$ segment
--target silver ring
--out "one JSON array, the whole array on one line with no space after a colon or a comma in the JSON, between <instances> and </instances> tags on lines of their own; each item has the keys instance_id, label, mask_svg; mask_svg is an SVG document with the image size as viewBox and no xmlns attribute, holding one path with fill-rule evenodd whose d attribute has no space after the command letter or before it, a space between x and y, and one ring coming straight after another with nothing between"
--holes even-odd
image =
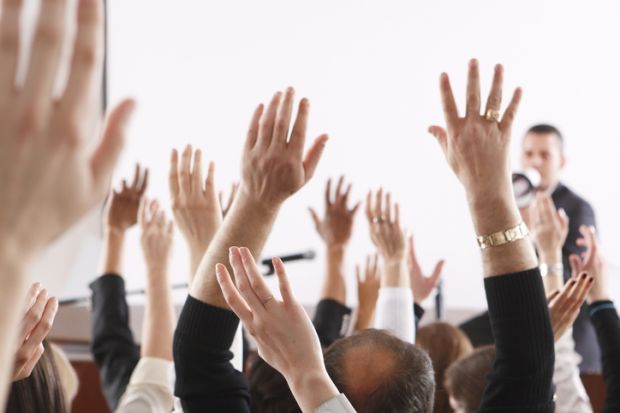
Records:
<instances>
[{"instance_id":1,"label":"silver ring","mask_svg":"<svg viewBox=\"0 0 620 413\"><path fill-rule=\"evenodd\" d=\"M264 299L261 301L263 305L264 306L275 297L271 296L270 296L265 299Z\"/></svg>"},{"instance_id":2,"label":"silver ring","mask_svg":"<svg viewBox=\"0 0 620 413\"><path fill-rule=\"evenodd\" d=\"M373 223L376 224L380 224L384 222L385 221L383 217L373 217L372 220Z\"/></svg>"}]
</instances>

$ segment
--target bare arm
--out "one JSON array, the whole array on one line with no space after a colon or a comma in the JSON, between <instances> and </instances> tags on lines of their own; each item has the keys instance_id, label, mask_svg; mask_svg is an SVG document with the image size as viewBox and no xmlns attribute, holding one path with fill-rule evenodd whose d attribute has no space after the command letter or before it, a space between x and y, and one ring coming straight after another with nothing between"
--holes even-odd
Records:
<instances>
[{"instance_id":1,"label":"bare arm","mask_svg":"<svg viewBox=\"0 0 620 413\"><path fill-rule=\"evenodd\" d=\"M103 64L103 6L101 2L80 0L78 10L76 41L72 49L73 58L68 65L69 75L64 91L58 96L54 94L57 69L61 64L64 35L67 26L66 2L42 2L24 83L18 90L15 86L17 63L20 58L20 19L23 9L22 2L2 0L0 23L0 105L2 116L0 131L0 187L4 188L0 215L0 300L7 309L18 309L31 281L28 272L32 258L51 241L59 236L104 198L112 171L123 146L126 125L134 105L132 101L125 101L111 111L100 138L92 140L92 132L100 129L100 89ZM18 341L18 326L21 315L19 311L3 311L0 321L0 405L4 405L12 369L15 346ZM91 153L85 142L95 141L96 146Z\"/></svg>"},{"instance_id":2,"label":"bare arm","mask_svg":"<svg viewBox=\"0 0 620 413\"><path fill-rule=\"evenodd\" d=\"M206 180L204 180L202 169L202 151L198 149L194 151L188 144L182 153L180 165L177 150L172 150L169 178L170 193L174 218L177 225L186 240L190 255L190 272L189 283L190 285L201 261L212 239L222 223L222 212L219 200L215 190L215 166L213 162L209 163Z\"/></svg>"},{"instance_id":3,"label":"bare arm","mask_svg":"<svg viewBox=\"0 0 620 413\"><path fill-rule=\"evenodd\" d=\"M173 224L167 220L163 211L159 209L159 205L155 200L147 203L146 199L142 204L140 215L140 223L142 231L141 240L142 249L146 263L147 273L146 303L142 334L142 343L141 352L143 357L151 357L173 361L172 345L174 326L174 313L169 282L169 265L172 247Z\"/></svg>"},{"instance_id":4,"label":"bare arm","mask_svg":"<svg viewBox=\"0 0 620 413\"><path fill-rule=\"evenodd\" d=\"M331 192L331 179L327 181L325 197L325 215L321 219L315 209L309 209L317 231L325 244L326 252L326 271L321 294L321 298L329 298L344 304L346 300L346 285L344 275L345 254L347 246L351 238L354 220L359 204L350 209L347 204L351 188L350 183L345 191L343 187L344 177L340 177L334 195Z\"/></svg>"},{"instance_id":5,"label":"bare arm","mask_svg":"<svg viewBox=\"0 0 620 413\"><path fill-rule=\"evenodd\" d=\"M264 113L262 104L257 108L252 118L242 157L242 179L237 197L220 229L216 234L201 262L189 293L198 300L223 308L228 308L215 277L215 265L219 262L228 262L229 248L236 245L245 245L255 258L259 255L270 232L281 204L291 195L299 190L312 176L320 158L327 136L323 135L316 140L304 158L303 153L309 107L308 101L304 99L300 102L297 118L291 131L289 140L288 132L295 92L289 88L284 95L279 92L275 95Z\"/></svg>"},{"instance_id":6,"label":"bare arm","mask_svg":"<svg viewBox=\"0 0 620 413\"><path fill-rule=\"evenodd\" d=\"M533 247L528 237L516 237L505 243L481 249L488 306L497 350L496 358L479 411L497 411L507 407L521 411L554 411L552 378L554 356L553 335L546 301ZM512 123L521 97L520 89L516 90L502 118L500 112L504 68L496 66L492 84L484 115L482 115L478 61L472 60L469 65L466 114L460 118L447 74L441 74L440 85L447 130L433 125L429 130L437 139L450 166L464 187L475 231L478 236L487 236L516 227L522 221L512 192L509 155Z\"/></svg>"}]
</instances>

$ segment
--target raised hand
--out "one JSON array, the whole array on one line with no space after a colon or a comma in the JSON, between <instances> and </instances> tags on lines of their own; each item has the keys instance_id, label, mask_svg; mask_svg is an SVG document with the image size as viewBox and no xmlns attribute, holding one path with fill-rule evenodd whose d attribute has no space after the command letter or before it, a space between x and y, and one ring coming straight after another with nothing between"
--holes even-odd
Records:
<instances>
[{"instance_id":1,"label":"raised hand","mask_svg":"<svg viewBox=\"0 0 620 413\"><path fill-rule=\"evenodd\" d=\"M538 193L534 203L531 208L531 229L534 242L540 255L540 261L549 264L561 263L562 259L561 250L568 234L568 217L562 209L557 211L550 196L543 193Z\"/></svg>"},{"instance_id":2,"label":"raised hand","mask_svg":"<svg viewBox=\"0 0 620 413\"><path fill-rule=\"evenodd\" d=\"M578 245L587 248L582 257L573 254L569 257L573 273L573 277L582 272L586 272L594 278L594 283L587 297L588 303L605 300L609 300L608 283L608 276L606 263L597 240L594 228L583 225L579 228L582 237L577 240Z\"/></svg>"},{"instance_id":3,"label":"raised hand","mask_svg":"<svg viewBox=\"0 0 620 413\"><path fill-rule=\"evenodd\" d=\"M89 149L93 134L100 122L100 94L103 63L103 3L99 1L81 0L79 4L76 39L66 87L59 97L54 94L56 75L61 65L67 2L42 2L25 83L20 88L16 86L17 64L19 57L21 3L3 0L1 28L0 90L0 182L3 192L3 207L0 212L0 232L6 241L18 246L22 254L29 255L63 232L105 197L112 171L123 146L125 131L134 103L128 100L115 107L110 113L94 150Z\"/></svg>"},{"instance_id":4,"label":"raised hand","mask_svg":"<svg viewBox=\"0 0 620 413\"><path fill-rule=\"evenodd\" d=\"M359 265L356 268L356 274L358 298L358 307L357 318L354 330L358 331L366 329L372 326L380 288L381 284L381 278L378 263L378 257L375 253L374 257L367 256L366 259L364 274L362 275Z\"/></svg>"},{"instance_id":5,"label":"raised hand","mask_svg":"<svg viewBox=\"0 0 620 413\"><path fill-rule=\"evenodd\" d=\"M242 159L242 177L238 196L247 198L266 210L277 210L284 201L307 183L314 173L327 139L327 135L319 135L304 157L304 150L309 109L309 102L305 98L300 101L296 119L289 134L289 126L293 110L294 92L293 88L288 88L284 94L277 92L273 97L265 112L262 104L255 110L249 130Z\"/></svg>"},{"instance_id":6,"label":"raised hand","mask_svg":"<svg viewBox=\"0 0 620 413\"><path fill-rule=\"evenodd\" d=\"M191 146L187 145L183 152L180 165L178 161L178 154L176 150L172 150L169 178L169 183L173 214L176 223L187 243L190 251L191 269L191 275L195 274L197 268L209 244L222 222L222 212L214 184L215 166L213 162L209 163L206 179L204 179L202 171L202 153L200 149L193 151Z\"/></svg>"},{"instance_id":7,"label":"raised hand","mask_svg":"<svg viewBox=\"0 0 620 413\"><path fill-rule=\"evenodd\" d=\"M373 196L372 192L367 193L366 206L366 215L370 228L370 234L372 242L376 247L383 260L387 263L396 261L399 262L404 258L405 244L405 236L400 224L400 219L399 204L395 203L392 209L391 193L386 193L384 201L383 190L379 189L375 195L375 200L373 204Z\"/></svg>"},{"instance_id":8,"label":"raised hand","mask_svg":"<svg viewBox=\"0 0 620 413\"><path fill-rule=\"evenodd\" d=\"M128 187L126 179L122 181L121 191L112 190L106 204L105 223L106 229L123 232L136 224L138 220L138 212L140 204L148 185L148 169L142 169L138 163L135 168L135 172L132 184Z\"/></svg>"},{"instance_id":9,"label":"raised hand","mask_svg":"<svg viewBox=\"0 0 620 413\"><path fill-rule=\"evenodd\" d=\"M147 268L146 299L142 330L141 353L143 357L153 357L173 361L172 346L174 325L174 313L169 282L169 267L172 249L173 235L173 223L165 217L165 213L161 210L157 201L144 199L140 207L141 244Z\"/></svg>"},{"instance_id":10,"label":"raised hand","mask_svg":"<svg viewBox=\"0 0 620 413\"><path fill-rule=\"evenodd\" d=\"M227 304L223 298L214 273L215 264L225 262L230 247L236 245L245 245L256 257L260 254L277 216L281 204L290 196L300 189L313 175L320 158L327 139L326 135L319 136L304 156L304 150L309 110L309 102L305 99L301 99L295 122L291 125L294 96L293 88L288 88L284 94L277 92L265 111L262 104L258 106L252 117L242 155L241 180L235 199L220 230L214 238L197 271L190 290L191 296L212 305L227 308Z\"/></svg>"},{"instance_id":11,"label":"raised hand","mask_svg":"<svg viewBox=\"0 0 620 413\"><path fill-rule=\"evenodd\" d=\"M435 136L451 168L465 188L470 211L475 230L478 236L484 237L519 227L523 232L522 222L512 189L511 172L509 156L512 125L521 99L521 89L517 88L503 115L500 115L503 83L503 68L500 64L496 66L484 113L481 115L481 103L478 61L474 59L470 61L467 85L467 102L464 117L460 117L447 73L443 73L439 81L446 127L431 126L428 131ZM486 276L511 273L535 267L537 260L529 240L525 236L511 242L495 247L483 249L482 253L484 272Z\"/></svg>"},{"instance_id":12,"label":"raised hand","mask_svg":"<svg viewBox=\"0 0 620 413\"><path fill-rule=\"evenodd\" d=\"M272 261L278 277L281 299L274 297L264 280L248 248L240 248L232 247L230 251L230 262L235 275L236 287L225 265L218 264L216 268L217 278L225 299L231 309L239 317L248 333L256 340L259 355L284 376L302 411L312 411L330 398L337 395L338 391L327 375L324 364L322 351L317 334L308 316L300 303L296 301L290 287L283 263L278 257Z\"/></svg>"},{"instance_id":13,"label":"raised hand","mask_svg":"<svg viewBox=\"0 0 620 413\"><path fill-rule=\"evenodd\" d=\"M344 177L341 176L336 187L335 192L332 197L331 188L331 178L327 181L325 197L325 213L322 219L313 207L309 209L317 231L320 236L328 247L341 247L347 245L351 237L354 219L360 204L358 203L352 208L348 208L348 200L351 189L351 183L343 189Z\"/></svg>"},{"instance_id":14,"label":"raised hand","mask_svg":"<svg viewBox=\"0 0 620 413\"><path fill-rule=\"evenodd\" d=\"M64 40L68 26L68 1L41 1L29 57L19 55L28 48L20 48L24 7L23 1L2 0L0 20L0 159L0 187L2 191L2 207L0 211L0 279L2 286L0 300L6 308L14 308L30 284L27 268L35 255L104 199L109 189L109 181L125 140L126 128L134 106L133 100L126 100L112 110L101 128L101 86L104 50L104 13L102 1L80 0L78 6L74 46L69 50L70 60L65 66ZM18 334L19 312L12 311L0 316L0 392L0 405L4 405ZM62 91L55 89L58 71L64 66L68 67L68 78ZM19 61L26 62L24 81L17 85L17 70ZM92 136L102 130L100 137Z\"/></svg>"},{"instance_id":15,"label":"raised hand","mask_svg":"<svg viewBox=\"0 0 620 413\"><path fill-rule=\"evenodd\" d=\"M400 223L400 218L399 205L397 202L392 209L391 193L387 193L384 200L383 189L379 189L375 195L373 204L373 196L372 192L367 193L366 206L366 215L370 229L370 237L378 252L383 262L382 279L382 286L391 287L410 287L409 278L406 273L405 264L405 235Z\"/></svg>"},{"instance_id":16,"label":"raised hand","mask_svg":"<svg viewBox=\"0 0 620 413\"><path fill-rule=\"evenodd\" d=\"M49 297L47 291L41 287L40 283L34 283L28 291L26 309L21 328L21 332L12 375L12 380L17 381L29 377L44 352L43 340L44 341L51 329L58 309L58 303L57 299L53 297Z\"/></svg>"},{"instance_id":17,"label":"raised hand","mask_svg":"<svg viewBox=\"0 0 620 413\"><path fill-rule=\"evenodd\" d=\"M144 199L141 205L140 210L141 244L149 275L154 274L160 275L165 274L171 257L173 233L173 222L167 220L164 211L160 209L159 203L155 200L150 200Z\"/></svg>"},{"instance_id":18,"label":"raised hand","mask_svg":"<svg viewBox=\"0 0 620 413\"><path fill-rule=\"evenodd\" d=\"M550 318L553 329L554 339L557 342L573 324L579 313L580 309L593 286L594 278L585 273L576 274L567 281L562 290L556 290L548 296Z\"/></svg>"},{"instance_id":19,"label":"raised hand","mask_svg":"<svg viewBox=\"0 0 620 413\"><path fill-rule=\"evenodd\" d=\"M415 252L413 235L410 235L407 239L407 266L409 274L410 282L415 302L419 305L430 295L433 290L439 283L445 261L443 260L438 261L435 266L431 275L427 276L423 273Z\"/></svg>"},{"instance_id":20,"label":"raised hand","mask_svg":"<svg viewBox=\"0 0 620 413\"><path fill-rule=\"evenodd\" d=\"M481 108L480 87L478 61L472 60L469 66L466 113L464 117L460 117L447 74L441 74L440 84L444 114L447 125L446 129L439 126L431 126L428 131L436 137L450 166L466 189L470 196L488 195L487 191L511 190L509 155L512 124L521 98L521 89L516 89L503 117L499 120L499 112L502 98L503 66L496 65L491 89L487 102L484 115L480 114Z\"/></svg>"}]
</instances>

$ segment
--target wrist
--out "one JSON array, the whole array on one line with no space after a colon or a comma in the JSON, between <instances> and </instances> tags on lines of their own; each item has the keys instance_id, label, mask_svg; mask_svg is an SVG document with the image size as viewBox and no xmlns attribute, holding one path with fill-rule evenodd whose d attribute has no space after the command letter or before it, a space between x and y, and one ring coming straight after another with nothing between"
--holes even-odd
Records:
<instances>
[{"instance_id":1,"label":"wrist","mask_svg":"<svg viewBox=\"0 0 620 413\"><path fill-rule=\"evenodd\" d=\"M472 197L468 198L468 204L477 235L488 235L517 226L522 220L513 195L505 195L500 194Z\"/></svg>"},{"instance_id":2,"label":"wrist","mask_svg":"<svg viewBox=\"0 0 620 413\"><path fill-rule=\"evenodd\" d=\"M117 227L106 226L104 229L104 239L110 241L123 241L125 236L125 231Z\"/></svg>"},{"instance_id":3,"label":"wrist","mask_svg":"<svg viewBox=\"0 0 620 413\"><path fill-rule=\"evenodd\" d=\"M545 250L540 248L539 253L539 260L541 264L554 265L563 264L562 254L560 249L549 249Z\"/></svg>"},{"instance_id":4,"label":"wrist","mask_svg":"<svg viewBox=\"0 0 620 413\"><path fill-rule=\"evenodd\" d=\"M603 291L599 292L590 292L588 295L587 300L589 304L590 304L601 301L609 301L611 300L610 295Z\"/></svg>"},{"instance_id":5,"label":"wrist","mask_svg":"<svg viewBox=\"0 0 620 413\"><path fill-rule=\"evenodd\" d=\"M410 288L410 281L407 272L404 258L399 260L384 261L383 267L383 271L381 279L381 287L401 287Z\"/></svg>"},{"instance_id":6,"label":"wrist","mask_svg":"<svg viewBox=\"0 0 620 413\"><path fill-rule=\"evenodd\" d=\"M290 388L302 411L313 411L322 404L341 393L338 390L323 366L318 367L313 371L304 371L290 375L285 376ZM307 390L312 388L312 393Z\"/></svg>"},{"instance_id":7,"label":"wrist","mask_svg":"<svg viewBox=\"0 0 620 413\"><path fill-rule=\"evenodd\" d=\"M241 209L248 208L260 215L273 216L277 214L283 202L284 201L264 200L253 196L241 185L238 192L236 201L233 204L232 209L236 209L237 206Z\"/></svg>"}]
</instances>

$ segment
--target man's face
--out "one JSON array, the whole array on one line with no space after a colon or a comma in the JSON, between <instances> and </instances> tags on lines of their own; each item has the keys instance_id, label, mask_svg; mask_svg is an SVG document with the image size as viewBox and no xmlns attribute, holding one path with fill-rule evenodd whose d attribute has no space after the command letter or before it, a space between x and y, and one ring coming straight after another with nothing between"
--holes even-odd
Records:
<instances>
[{"instance_id":1,"label":"man's face","mask_svg":"<svg viewBox=\"0 0 620 413\"><path fill-rule=\"evenodd\" d=\"M546 190L551 189L556 186L560 179L560 175L565 163L565 159L561 151L559 138L554 133L536 134L526 134L523 142L521 162L523 169L535 169L541 174L541 179L540 190Z\"/></svg>"}]
</instances>

